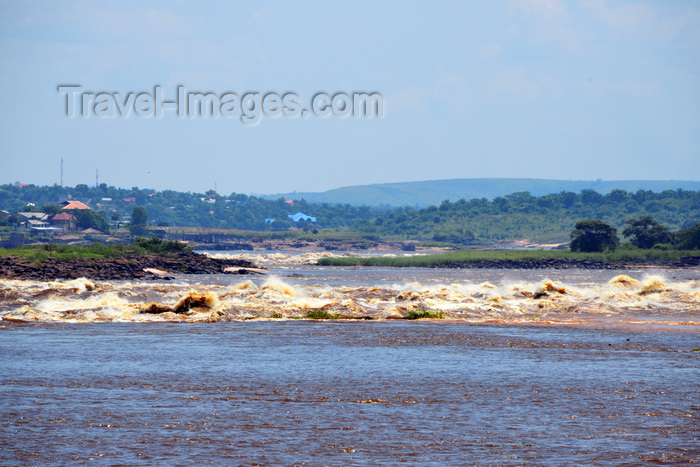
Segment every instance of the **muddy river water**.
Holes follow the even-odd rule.
[[[697,270],[651,271],[538,271],[318,268],[310,255],[268,255],[263,260],[274,274],[247,279],[235,276],[177,277],[172,281],[132,283],[82,280],[49,282],[0,281],[0,465],[102,464],[106,465],[627,465],[700,462],[700,347],[700,275]],[[442,313],[443,319],[411,321],[400,319],[416,309]],[[310,310],[325,310],[342,320],[302,320]]]

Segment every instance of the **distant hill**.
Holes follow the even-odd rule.
[[[484,198],[491,199],[517,192],[529,191],[533,196],[538,196],[565,191],[577,193],[585,189],[592,189],[602,194],[610,193],[614,188],[632,192],[642,189],[657,192],[680,189],[695,191],[700,190],[700,181],[668,181],[654,180],[588,181],[506,178],[479,178],[477,179],[459,179],[363,185],[343,187],[323,192],[300,192],[270,195],[258,195],[263,198],[274,199],[281,197],[288,199],[303,199],[312,203],[322,203],[396,207],[407,206],[420,208],[439,204],[444,200],[456,201],[463,198],[466,200]]]

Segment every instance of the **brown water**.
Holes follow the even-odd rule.
[[[418,269],[400,270],[314,267],[310,255],[269,255],[265,258],[274,275],[249,280],[235,276],[180,276],[169,282],[89,281],[0,281],[0,465],[50,465],[76,463],[115,465],[397,465],[619,465],[700,463],[700,368],[699,364],[700,283],[697,271],[467,271]],[[447,319],[431,321],[396,321],[412,310],[440,311]],[[313,310],[324,310],[347,318],[339,321],[297,320]]]
[[[700,323],[700,273],[696,270],[579,271],[575,270],[465,270],[354,268],[325,268],[302,263],[306,256],[297,256],[280,263],[279,255],[269,255],[273,261],[270,275],[248,279],[244,276],[176,276],[175,281],[94,281],[86,279],[53,282],[0,280],[0,319],[9,322],[150,322],[155,321],[212,322],[259,319],[304,319],[308,313],[321,311],[342,319],[403,319],[413,312],[427,311],[445,318],[473,322],[587,324],[602,322],[621,325],[695,327]]]
[[[1,424],[0,465],[102,464],[107,465],[375,465],[627,465],[700,462],[699,429],[700,403],[698,353],[689,351],[699,346],[698,334],[685,331],[613,330],[544,325],[477,325],[437,322],[365,322],[262,321],[241,323],[173,324],[166,323],[6,325],[0,334]]]

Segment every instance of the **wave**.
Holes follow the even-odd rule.
[[[85,278],[53,282],[0,280],[0,321],[17,322],[211,322],[263,319],[274,320],[314,318],[358,320],[363,319],[382,320],[405,319],[416,315],[474,322],[575,324],[605,321],[630,323],[696,325],[700,322],[700,283],[696,280],[671,280],[659,275],[647,275],[640,280],[624,275],[619,275],[604,283],[564,283],[544,278],[539,281],[506,281],[497,285],[490,282],[474,283],[425,284],[418,282],[385,285],[347,286],[332,286],[321,284],[292,284],[278,277],[270,277],[259,285],[249,280],[226,285],[177,282],[93,281]]]

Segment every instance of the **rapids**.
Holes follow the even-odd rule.
[[[88,278],[50,282],[11,280],[0,280],[0,320],[7,322],[211,322],[259,319],[278,320],[307,318],[309,314],[347,320],[367,319],[380,320],[405,319],[412,312],[428,312],[446,319],[472,322],[577,324],[598,322],[655,325],[694,326],[700,323],[700,279],[688,273],[682,278],[669,278],[669,271],[635,272],[621,271],[604,280],[597,271],[575,272],[552,270],[524,272],[488,270],[473,274],[468,271],[454,272],[448,277],[436,270],[384,270],[353,268],[322,268],[314,266],[319,257],[329,253],[237,255],[271,270],[271,275],[250,280],[218,276],[177,276],[176,281],[95,281]]]
[[[0,465],[63,465],[88,462],[97,465],[571,465],[698,464],[698,442],[700,283],[697,270],[464,270],[316,267],[320,253],[251,253],[253,261],[271,271],[267,276],[179,275],[172,281],[105,281],[86,278],[48,282],[0,280],[0,399]],[[444,318],[403,321],[413,310]]]

